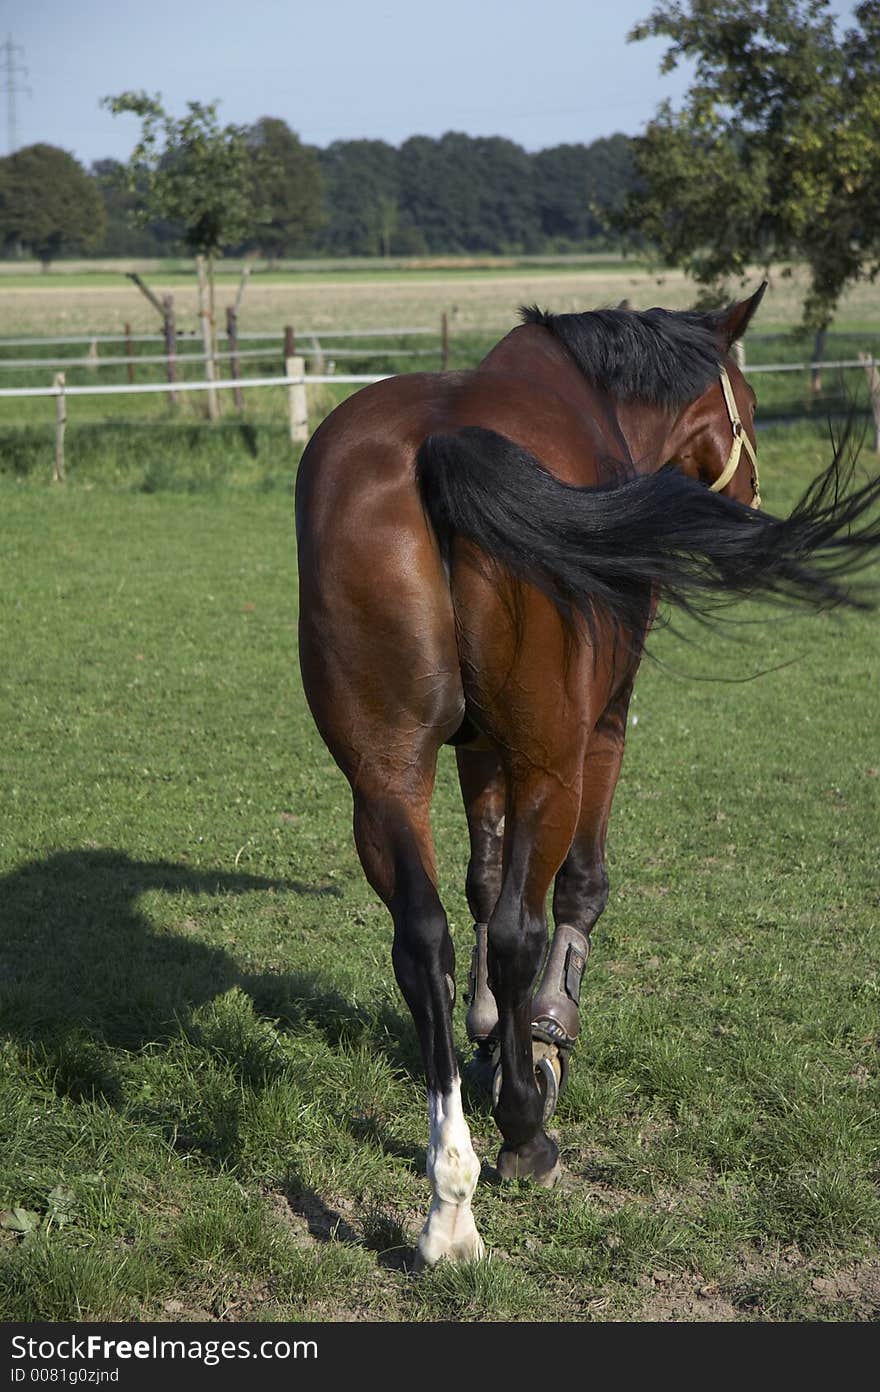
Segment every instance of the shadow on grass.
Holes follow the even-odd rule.
[[[416,1249],[399,1217],[394,1214],[374,1211],[366,1215],[362,1232],[357,1231],[338,1210],[327,1204],[314,1190],[303,1183],[297,1174],[290,1172],[280,1192],[292,1215],[305,1223],[311,1240],[317,1244],[330,1244],[335,1242],[366,1248],[374,1252],[378,1266],[404,1274],[412,1273],[416,1265]]]
[[[362,1039],[396,1066],[421,1076],[420,1060],[412,1022],[386,1005],[366,1015],[314,973],[247,974],[228,951],[176,932],[158,931],[138,907],[140,897],[150,891],[201,896],[224,896],[269,891],[308,895],[339,895],[337,887],[216,870],[197,870],[180,864],[138,861],[110,848],[59,852],[24,866],[0,880],[0,1032],[41,1047],[54,1069],[57,1090],[76,1099],[93,1094],[114,1103],[119,1093],[104,1045],[131,1051],[165,1040],[186,1028],[195,1009],[236,986],[250,996],[256,1010],[284,1030],[318,1029],[331,1047]]]
[[[271,1020],[279,1029],[298,1033],[317,1028],[331,1048],[362,1043],[383,1054],[392,1066],[416,1077],[422,1078],[422,1063],[417,1037],[410,1017],[399,1012],[385,1002],[368,1013],[358,1009],[342,994],[329,986],[315,971],[240,976],[238,982],[251,998],[258,1013]]]
[[[425,1084],[416,1033],[409,1015],[382,1001],[360,1010],[318,972],[248,973],[227,949],[199,940],[198,905],[189,903],[172,930],[163,930],[139,905],[147,892],[209,899],[248,894],[341,895],[338,887],[170,863],[139,861],[111,848],[55,852],[0,879],[0,1036],[17,1040],[32,1052],[33,1065],[60,1097],[125,1110],[132,1119],[162,1130],[177,1153],[189,1153],[211,1167],[224,1170],[242,1157],[242,1098],[276,1084],[287,1066],[255,1031],[228,1029],[221,1037],[197,1010],[238,987],[259,1014],[281,1033],[322,1040],[332,1051],[350,1047],[384,1056],[392,1067]],[[379,1265],[401,1272],[412,1271],[415,1252],[402,1220],[394,1213],[374,1212],[360,1232],[298,1174],[289,1170],[281,1191],[290,1211],[305,1222],[312,1241],[352,1243],[374,1251]],[[182,1038],[216,1056],[220,1049],[228,1071],[217,1079],[206,1073],[196,1094],[165,1092],[160,1083],[141,1100],[132,1097],[125,1053],[169,1045]],[[354,1109],[341,1091],[325,1097],[326,1114],[359,1145],[376,1146],[423,1175],[426,1163],[425,1147],[400,1141],[376,1116]]]
[[[285,1064],[262,1046],[259,1034],[231,1029],[220,1041],[194,1012],[237,987],[279,1032],[322,1039],[332,1051],[352,1046],[386,1057],[393,1069],[407,1072],[423,1086],[423,1071],[412,1019],[383,1002],[361,1011],[317,972],[248,973],[225,948],[199,941],[195,904],[172,931],[162,931],[139,906],[146,892],[207,898],[268,892],[320,896],[341,894],[337,887],[159,862],[138,861],[115,849],[60,851],[24,866],[0,880],[0,1035],[15,1039],[32,1052],[33,1065],[60,1097],[114,1108],[162,1130],[174,1148],[220,1170],[238,1162],[242,1149],[242,1096],[273,1086]],[[196,1102],[161,1090],[133,1103],[124,1052],[173,1044],[182,1036],[213,1054],[220,1046],[234,1085],[204,1078]],[[370,1247],[369,1234],[360,1237],[320,1196],[292,1175],[284,1193],[290,1208],[304,1219],[314,1240],[353,1242]],[[377,1144],[424,1173],[425,1149],[400,1144],[377,1120],[354,1113],[342,1094],[327,1097],[327,1113],[360,1144]],[[374,1237],[380,1263],[406,1270],[413,1252],[382,1229]]]

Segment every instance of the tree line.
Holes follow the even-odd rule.
[[[398,147],[380,140],[337,141],[325,148],[308,147],[280,118],[266,117],[242,131],[217,127],[214,109],[193,103],[188,117],[177,123],[176,142],[166,145],[152,170],[145,149],[135,167],[110,159],[97,160],[87,171],[70,153],[46,144],[29,146],[0,161],[0,244],[6,257],[26,251],[47,263],[64,254],[121,257],[169,256],[193,249],[188,207],[149,198],[149,181],[174,180],[183,188],[181,149],[189,153],[189,186],[214,182],[219,217],[234,214],[217,249],[236,255],[254,253],[270,259],[312,255],[373,257],[470,253],[521,254],[602,248],[620,240],[609,224],[633,189],[632,140],[621,134],[586,144],[563,144],[531,154],[511,140],[450,132],[439,138],[414,136]],[[248,174],[244,190],[231,185],[219,161],[233,131],[245,150]],[[166,114],[147,100],[136,110],[142,119]],[[210,229],[202,227],[199,242],[211,243]],[[166,216],[141,216],[146,211],[165,208]]]

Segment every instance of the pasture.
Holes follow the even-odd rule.
[[[606,259],[587,265],[514,263],[489,270],[479,264],[417,263],[405,269],[381,268],[268,270],[258,266],[249,280],[239,321],[240,333],[270,333],[276,340],[243,346],[268,352],[268,357],[244,359],[244,375],[274,376],[283,373],[282,337],[285,324],[295,327],[299,349],[312,350],[311,329],[337,373],[383,374],[440,367],[440,315],[448,315],[450,368],[470,368],[516,322],[519,305],[537,303],[560,313],[616,304],[626,297],[637,310],[659,304],[678,309],[694,303],[694,285],[674,269],[650,270],[641,262]],[[156,467],[168,479],[178,457],[193,452],[221,457],[254,458],[253,428],[277,427],[281,439],[287,405],[284,388],[246,391],[243,417],[237,417],[229,392],[220,394],[226,437],[242,433],[229,452],[201,442],[206,399],[200,392],[182,396],[172,413],[164,394],[69,398],[67,439],[73,468],[105,477],[119,468],[113,461],[141,459],[142,472],[150,477]],[[160,317],[120,269],[105,265],[90,272],[61,264],[46,275],[5,270],[0,276],[0,321],[4,337],[121,335],[128,322],[134,334],[158,334]],[[808,416],[823,422],[828,411],[839,413],[851,396],[867,407],[864,372],[859,368],[841,373],[826,369],[821,397],[814,398],[806,372],[754,374],[762,422]],[[796,332],[805,283],[798,267],[774,276],[747,344],[749,364],[810,361],[813,336]],[[46,399],[0,400],[0,469],[15,473],[35,467],[38,456],[51,462],[54,404]],[[173,293],[181,342],[178,368],[181,380],[202,380],[205,365],[185,355],[199,349],[195,278],[191,266],[170,262],[141,268],[156,294]],[[864,348],[880,356],[880,289],[867,285],[844,297],[826,346],[826,360],[855,359]],[[8,359],[84,358],[89,345],[0,345],[0,387],[48,387],[58,366],[4,367]],[[82,365],[66,368],[68,387],[126,383],[128,369],[119,363],[94,370]],[[235,299],[240,272],[221,263],[217,279],[217,318],[221,352],[225,347],[225,307]],[[349,389],[340,385],[308,388],[309,423],[313,429]],[[334,333],[380,328],[400,329],[398,338],[334,338]],[[165,381],[164,366],[146,362],[136,365],[136,383]],[[136,357],[162,352],[159,342],[134,343]],[[125,343],[100,344],[101,357],[122,357]],[[744,293],[757,287],[763,274],[757,267],[742,288]],[[407,336],[405,329],[424,327],[433,333]],[[220,373],[229,373],[229,362],[220,360]]]
[[[517,305],[535,302],[559,312],[588,309],[629,298],[634,308],[643,309],[658,304],[671,309],[688,308],[695,300],[694,284],[681,272],[670,268],[649,268],[641,261],[606,258],[593,265],[515,263],[488,270],[478,263],[451,269],[448,259],[384,271],[376,261],[367,269],[257,270],[250,278],[241,313],[241,330],[278,330],[286,323],[321,330],[374,327],[378,324],[409,326],[436,323],[444,309],[450,314],[450,330],[503,332],[513,324]],[[0,306],[4,336],[36,334],[121,333],[127,321],[135,333],[157,332],[158,315],[123,274],[133,263],[120,261],[118,269],[83,270],[84,262],[69,271],[62,262],[46,274],[0,273]],[[763,332],[791,330],[798,322],[806,283],[801,268],[794,265],[773,274],[756,329]],[[197,294],[193,267],[171,262],[143,271],[156,294],[174,293],[180,329],[196,329]],[[843,295],[834,328],[876,331],[880,317],[880,286],[866,283]],[[239,263],[218,263],[218,321],[222,329],[223,306],[234,300],[239,278]],[[764,274],[758,266],[741,289],[741,294],[755,288]]]
[[[298,680],[292,489],[296,456],[269,410],[208,434],[192,422],[143,431],[85,425],[65,489],[49,486],[41,425],[4,436],[2,587],[0,878],[0,1318],[7,1320],[736,1321],[873,1320],[880,1310],[877,1057],[879,992],[877,615],[805,616],[741,606],[717,632],[683,623],[655,632],[638,682],[609,839],[611,901],[596,931],[571,1082],[557,1114],[566,1177],[552,1192],[492,1182],[498,1137],[484,1097],[470,1092],[467,1111],[484,1174],[473,1204],[490,1260],[411,1275],[412,1248],[427,1205],[425,1100],[416,1038],[392,974],[387,916],[364,882],[351,839],[349,792],[310,721]],[[457,1041],[466,1060],[463,993],[473,933],[463,891],[467,844],[451,752],[444,751],[433,810],[442,891],[458,955]],[[809,425],[764,431],[759,440],[764,506],[785,513],[830,452],[821,431]],[[530,294],[493,287],[515,304]]]

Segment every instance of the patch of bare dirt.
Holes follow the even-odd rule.
[[[880,1261],[871,1261],[851,1264],[838,1270],[814,1275],[810,1282],[810,1292],[820,1306],[824,1303],[841,1304],[851,1307],[855,1318],[876,1319],[880,1313]]]
[[[751,1256],[742,1258],[732,1279],[707,1283],[696,1273],[673,1273],[660,1270],[641,1276],[638,1284],[643,1295],[638,1319],[656,1322],[732,1321],[747,1318],[775,1321],[787,1317],[774,1306],[762,1306],[761,1287],[781,1279],[789,1282],[799,1276],[803,1278],[803,1294],[798,1301],[800,1320],[835,1320],[841,1322],[866,1322],[875,1320],[880,1312],[880,1261],[855,1262],[833,1270],[818,1267],[794,1248],[761,1260]]]
[[[640,1277],[639,1286],[645,1292],[639,1318],[646,1322],[724,1322],[735,1321],[741,1317],[736,1307],[715,1283],[705,1283],[698,1275],[674,1273],[658,1270]]]

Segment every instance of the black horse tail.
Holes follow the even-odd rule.
[[[452,433],[430,435],[418,452],[416,471],[423,502],[448,565],[456,537],[468,538],[489,559],[546,593],[570,624],[576,611],[582,613],[594,638],[600,614],[631,634],[643,633],[652,593],[704,620],[729,601],[750,596],[822,609],[838,605],[871,609],[868,588],[853,586],[850,576],[873,560],[880,542],[880,512],[869,516],[880,499],[880,478],[853,487],[854,461],[845,435],[830,465],[812,482],[788,517],[775,517],[716,493],[672,467],[605,486],[577,487],[559,481],[529,452],[496,432],[467,426]]]

